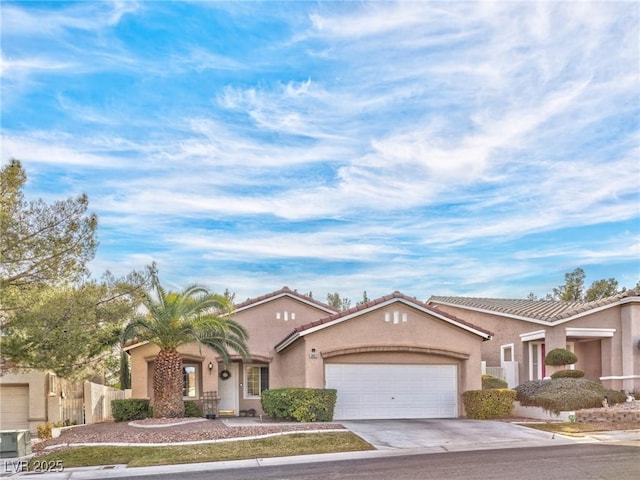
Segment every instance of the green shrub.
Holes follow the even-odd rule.
[[[488,389],[484,390],[474,390],[463,392],[463,401],[467,417],[471,419],[484,419],[505,417],[511,414],[513,407],[513,402],[516,396],[516,391],[509,389]]]
[[[124,399],[120,400],[111,400],[112,416],[116,422],[129,421],[143,419],[147,418],[149,413],[149,400],[145,399]]]
[[[566,349],[557,348],[549,351],[545,357],[545,364],[553,366],[559,366],[575,364],[578,359],[576,355],[572,352]]]
[[[572,370],[561,370],[556,372],[551,375],[551,379],[564,378],[580,378],[584,377],[584,372],[580,370],[574,370],[576,369]]]
[[[536,398],[536,405],[546,410],[557,414],[561,411],[571,411],[589,408],[596,408],[602,406],[603,396],[597,392],[589,390],[569,390],[561,393],[553,391],[540,393]]]
[[[52,438],[52,430],[56,425],[51,422],[47,422],[42,424],[37,425],[37,435],[39,439],[48,439]]]
[[[514,388],[516,392],[516,400],[520,402],[524,406],[535,406],[534,400],[539,391],[547,384],[552,380],[533,380],[521,384]]]
[[[616,390],[608,390],[605,392],[605,396],[610,406],[611,405],[621,403],[625,403],[627,396],[624,392]]]
[[[482,375],[482,390],[491,389],[504,389],[508,388],[508,383],[502,379],[491,375]]]
[[[554,413],[584,409],[601,407],[606,397],[610,405],[612,404],[624,402],[626,397],[622,392],[608,390],[596,382],[582,378],[556,378],[558,379],[526,382],[516,387],[516,399],[524,406],[537,406]]]
[[[37,427],[37,435],[39,439],[48,439],[52,438],[52,429],[55,428],[66,427],[76,425],[76,422],[71,422],[68,418],[63,421],[59,421],[55,423],[51,422],[47,422],[43,424],[39,424]]]
[[[203,415],[201,410],[197,403],[193,401],[185,401],[184,404],[184,416],[187,417],[203,417]]]
[[[287,388],[280,388],[267,390],[263,392],[261,400],[262,407],[267,415],[276,418],[294,419],[300,422],[328,422],[333,419],[334,409],[337,396],[337,391],[333,389]]]

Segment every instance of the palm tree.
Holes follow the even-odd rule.
[[[160,350],[155,360],[153,375],[153,390],[154,394],[153,413],[156,418],[173,417],[180,417],[184,415],[182,357],[177,350],[179,346],[195,342],[212,348],[227,364],[230,360],[229,350],[235,351],[245,359],[249,358],[248,348],[246,344],[248,337],[246,330],[238,323],[229,317],[232,310],[232,303],[222,295],[209,293],[204,287],[197,285],[189,286],[179,293],[166,291],[160,284],[156,275],[153,275],[151,289],[145,293],[142,302],[147,311],[145,315],[134,318],[125,328],[124,337],[128,339],[136,338],[140,341],[147,341],[158,346]]]

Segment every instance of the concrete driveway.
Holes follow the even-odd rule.
[[[453,451],[552,445],[571,444],[577,440],[505,422],[482,420],[456,419],[405,419],[403,420],[367,420],[339,421],[342,425],[380,450],[432,448],[438,448],[444,451]]]

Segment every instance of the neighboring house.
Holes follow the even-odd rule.
[[[67,381],[58,377],[52,373],[40,370],[30,370],[20,373],[3,373],[0,377],[0,430],[20,430],[27,429],[35,433],[38,425],[49,421],[55,423],[67,419],[82,423],[82,407],[83,385]],[[74,414],[73,404],[76,398],[79,398],[79,418],[72,418]]]
[[[285,287],[279,290],[237,305],[232,317],[248,330],[251,361],[246,364],[236,355],[230,365],[223,365],[212,350],[192,344],[179,348],[184,361],[184,400],[201,401],[206,392],[218,392],[220,414],[236,415],[243,410],[255,409],[258,414],[262,413],[260,398],[264,389],[283,387],[336,388],[338,393],[334,419],[346,419],[456,417],[463,415],[462,391],[481,388],[481,344],[491,338],[491,332],[436,309],[398,292],[341,312],[323,303]],[[138,343],[125,347],[131,356],[132,398],[152,398],[153,361],[159,350],[156,345]]]
[[[110,400],[125,398],[125,391],[86,381],[70,381],[47,371],[31,369],[16,373],[1,372],[0,377],[0,430],[28,430],[33,434],[37,434],[37,426],[46,422],[75,424],[94,423],[112,420]]]
[[[432,296],[426,303],[439,311],[460,317],[495,332],[493,340],[482,345],[482,359],[488,366],[503,367],[507,372],[514,366],[513,374],[506,377],[511,387],[526,381],[545,378],[563,367],[547,367],[544,362],[546,352],[556,348],[566,348],[577,354],[578,362],[572,367],[584,371],[586,378],[598,381],[608,388],[630,392],[640,392],[640,292],[627,292],[592,302],[577,302]]]

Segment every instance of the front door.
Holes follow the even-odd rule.
[[[225,368],[224,364],[219,364],[219,373],[226,369],[231,374],[226,380],[219,377],[218,382],[218,391],[220,399],[218,407],[220,415],[237,415],[239,410],[239,385],[240,381],[239,376],[239,363],[232,363]]]

